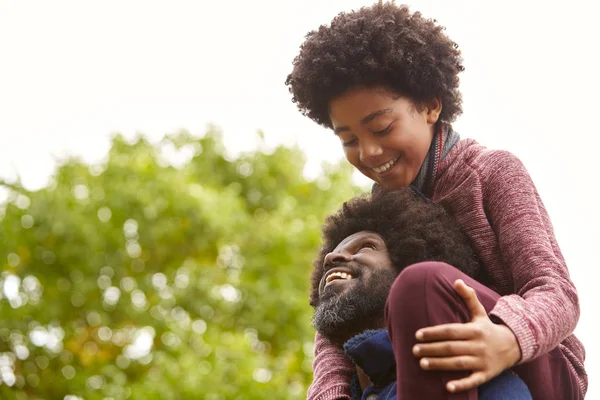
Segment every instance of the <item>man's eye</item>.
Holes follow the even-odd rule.
[[[373,244],[369,243],[365,243],[360,246],[359,251],[361,251],[367,249],[372,250],[376,250],[376,246]]]

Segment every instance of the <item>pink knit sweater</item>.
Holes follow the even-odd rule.
[[[522,358],[519,363],[525,363],[558,346],[570,363],[572,373],[577,376],[583,393],[587,391],[588,378],[584,368],[585,351],[582,344],[572,333],[577,323],[580,313],[577,293],[556,240],[549,217],[530,177],[522,163],[513,155],[505,151],[489,150],[469,138],[457,143],[439,165],[433,188],[433,201],[440,203],[452,214],[465,233],[469,236],[492,281],[491,288],[503,296],[490,314],[502,320],[515,334],[521,349]],[[315,346],[314,379],[308,393],[308,400],[350,399],[350,379],[355,369],[342,350],[317,334]]]

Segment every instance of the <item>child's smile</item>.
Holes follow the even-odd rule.
[[[377,174],[382,175],[390,171],[397,163],[400,158],[400,156],[398,156],[393,159],[378,167],[374,167],[373,169]]]

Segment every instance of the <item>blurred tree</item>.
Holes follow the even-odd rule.
[[[94,166],[72,158],[59,165],[48,187],[28,192],[18,182],[1,184],[10,190],[8,199],[0,208],[0,397],[4,399],[224,399],[303,398],[311,377],[312,345],[311,311],[307,299],[310,264],[319,244],[319,228],[325,215],[359,190],[351,185],[349,167],[325,164],[323,177],[313,181],[303,178],[304,159],[299,149],[280,147],[271,152],[259,150],[236,157],[227,157],[219,133],[213,128],[201,139],[184,132],[168,136],[155,146],[140,136],[132,144],[117,134],[105,162]]]

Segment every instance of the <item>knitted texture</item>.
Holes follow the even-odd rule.
[[[440,203],[450,212],[470,239],[475,249],[491,279],[490,287],[502,296],[490,314],[499,319],[513,331],[521,349],[521,363],[529,361],[558,346],[571,364],[571,370],[577,374],[583,394],[587,391],[587,375],[584,368],[585,351],[580,341],[572,334],[580,315],[578,296],[557,242],[549,216],[537,191],[525,167],[517,157],[506,151],[489,150],[472,140],[464,140],[459,142],[440,164],[433,192],[433,201]]]
[[[527,362],[558,346],[570,363],[570,371],[577,376],[583,393],[587,391],[588,379],[584,368],[585,352],[582,343],[572,334],[580,315],[578,297],[556,239],[548,214],[530,177],[522,163],[510,152],[489,150],[472,140],[460,140],[439,164],[432,184],[432,200],[443,205],[470,239],[491,280],[490,288],[503,296],[489,315],[500,320],[514,332],[521,350],[521,363]],[[321,340],[317,337],[320,349],[315,348],[314,379],[307,399],[350,399],[350,382],[352,363],[343,354],[341,348]],[[331,394],[338,390],[337,397],[319,397],[319,394]]]
[[[352,378],[356,373],[356,369],[350,359],[345,353],[342,347],[332,343],[319,333],[317,332],[315,339],[313,368],[314,378],[308,392],[307,398],[317,400],[351,400],[351,382]]]

